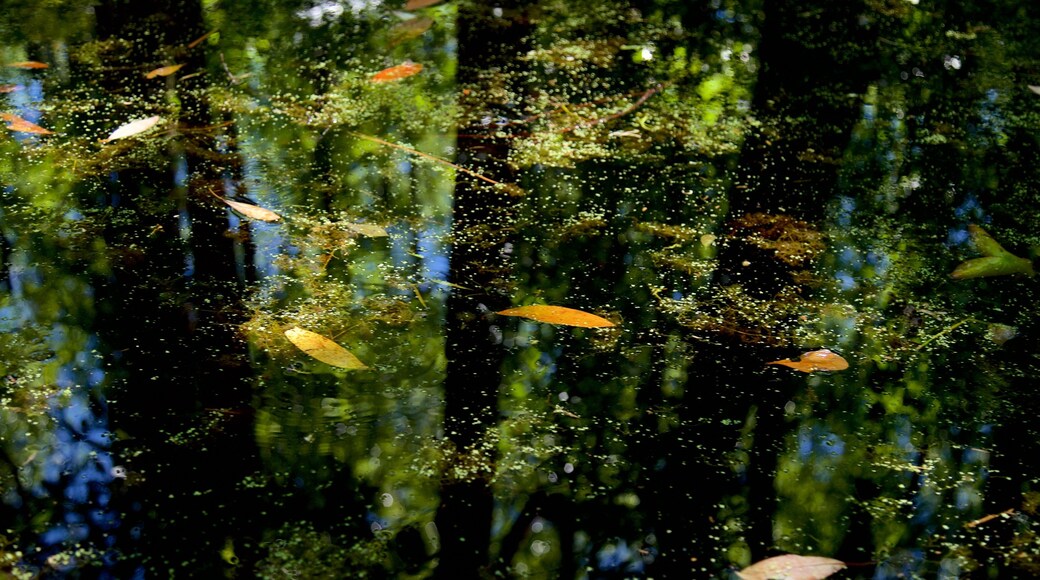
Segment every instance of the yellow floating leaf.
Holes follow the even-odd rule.
[[[281,216],[273,211],[259,206],[231,200],[216,196],[222,201],[237,212],[255,220],[267,222],[280,222]]]
[[[811,373],[817,371],[840,371],[848,368],[849,364],[843,357],[827,349],[823,349],[815,351],[807,352],[798,357],[797,360],[785,359],[769,362],[765,364],[786,366],[802,372]]]
[[[46,135],[53,134],[53,132],[13,114],[7,113],[1,113],[0,118],[8,123],[7,128],[12,131],[35,134],[42,135]]]
[[[583,311],[560,306],[542,305],[529,305],[496,312],[500,315],[521,317],[545,323],[588,328],[614,327],[613,323],[599,316]]]
[[[821,580],[845,568],[845,564],[839,560],[824,557],[787,554],[766,559],[753,564],[736,573],[743,580]]]
[[[159,115],[154,116],[129,122],[119,127],[115,130],[106,138],[101,141],[106,142],[133,136],[144,132],[158,124],[161,119]]]
[[[44,69],[49,67],[48,64],[36,61],[21,61],[17,62],[7,63],[6,66],[15,68],[28,69]]]
[[[316,333],[298,327],[294,327],[284,331],[288,340],[305,353],[320,361],[333,366],[348,369],[362,369],[369,368],[347,350],[330,339]]]
[[[145,74],[145,78],[150,79],[161,76],[164,77],[171,75],[179,70],[186,65],[182,64],[176,64],[157,68]]]
[[[375,83],[381,83],[393,81],[409,77],[414,75],[422,71],[423,65],[419,63],[406,62],[380,71],[370,77],[370,82]]]

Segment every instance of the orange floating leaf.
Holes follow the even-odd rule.
[[[736,573],[743,580],[821,580],[845,568],[845,564],[841,561],[824,557],[787,554],[766,559],[753,564]]]
[[[207,38],[216,31],[209,31],[200,37],[194,40],[187,45],[187,48],[191,49],[194,48],[203,42]]]
[[[789,367],[802,372],[811,373],[817,371],[840,371],[848,368],[849,364],[843,357],[827,349],[820,350],[803,353],[797,360],[785,359],[765,363],[772,365],[781,365]]]
[[[285,331],[286,338],[298,348],[313,358],[330,365],[347,369],[362,369],[369,368],[354,355],[332,340],[321,335],[298,327],[294,327]]]
[[[7,63],[6,66],[15,68],[28,69],[44,69],[49,67],[48,64],[36,61],[21,61],[17,62]]]
[[[53,132],[13,114],[7,113],[1,113],[0,119],[8,123],[7,128],[12,131],[42,135],[46,135],[53,134]]]
[[[150,79],[160,76],[165,77],[171,75],[179,70],[186,65],[182,64],[176,64],[157,68],[145,74],[145,78]]]
[[[545,323],[588,328],[614,327],[613,323],[606,319],[584,311],[559,306],[543,305],[529,305],[500,311],[496,313],[500,315],[521,317]]]
[[[412,76],[418,73],[423,69],[423,65],[419,63],[406,62],[380,71],[370,77],[370,82],[377,83],[391,82]]]
[[[159,115],[150,117],[129,122],[119,127],[115,130],[106,138],[101,141],[106,142],[133,136],[144,132],[156,125],[161,119]]]

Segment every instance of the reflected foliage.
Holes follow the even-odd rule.
[[[41,3],[2,2],[10,24],[0,30],[2,62],[40,61],[48,68],[0,68],[4,112],[55,133],[26,132],[16,121],[0,144],[0,464],[0,570],[16,577],[492,577],[573,578],[726,576],[779,553],[830,557],[847,564],[846,577],[1013,577],[1037,573],[1037,339],[1034,260],[1040,253],[1037,173],[1036,8],[1016,2],[965,3],[712,1],[435,3],[428,6],[303,2],[59,0]],[[596,329],[508,316],[535,303],[595,313],[615,325]],[[291,328],[304,328],[351,351],[363,364],[308,354]],[[156,127],[105,141],[119,127],[151,116]],[[839,353],[843,365],[803,366],[812,353]]]

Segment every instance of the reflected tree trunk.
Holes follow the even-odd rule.
[[[722,286],[739,284],[743,293],[765,301],[782,301],[786,291],[810,299],[811,290],[797,280],[798,271],[811,265],[792,266],[777,258],[776,253],[740,240],[753,234],[747,226],[779,216],[791,216],[812,231],[820,231],[829,204],[840,182],[840,165],[862,112],[860,99],[835,99],[835,95],[860,95],[876,76],[876,57],[868,49],[876,44],[875,32],[860,23],[861,15],[870,9],[859,3],[812,2],[807,4],[769,3],[765,5],[760,49],[756,51],[761,60],[752,111],[763,123],[763,129],[749,134],[738,165],[746,170],[738,176],[730,195],[731,233],[735,239],[720,250],[716,283]],[[748,437],[736,442],[736,448],[750,457],[738,482],[748,503],[746,540],[755,561],[773,554],[765,550],[775,545],[773,518],[776,505],[776,444],[789,433],[790,425],[783,413],[794,383],[804,378],[780,374],[764,377],[758,362],[798,355],[796,345],[781,337],[798,324],[793,318],[788,329],[777,329],[780,336],[744,344],[722,344],[712,356],[723,363],[720,368],[729,369],[719,385],[751,385],[739,401],[748,408]],[[836,21],[845,24],[837,29],[827,27]]]
[[[509,279],[510,199],[506,194],[459,172],[454,199],[450,280],[457,285],[449,298],[446,326],[448,364],[445,383],[445,431],[458,463],[448,466],[469,473],[461,477],[445,476],[437,518],[440,548],[437,576],[443,578],[473,577],[488,565],[493,501],[487,469],[493,470],[496,447],[491,436],[497,428],[499,390],[503,350],[494,344],[495,328],[487,313],[507,307],[511,298],[503,285]],[[526,31],[518,5],[500,5],[499,9],[478,3],[461,5],[458,19],[459,69],[458,82],[461,87],[481,86],[482,72],[523,53],[522,44]],[[462,129],[457,159],[460,164],[475,168],[496,181],[511,183],[515,178],[503,163],[509,145],[497,140],[470,137],[487,132],[488,127],[479,126]],[[504,18],[496,17],[493,11],[504,9]],[[509,103],[500,113],[509,118]]]
[[[183,47],[204,33],[201,4],[175,1],[141,2],[112,0],[95,7],[98,39],[118,39],[134,46],[129,55],[113,55],[120,65],[98,82],[110,94],[157,95],[156,101],[169,106],[163,90],[176,97],[179,115],[164,114],[164,123],[178,123],[175,136],[169,139],[166,170],[130,161],[102,186],[110,205],[134,219],[106,231],[108,247],[117,248],[112,278],[98,283],[99,335],[112,349],[113,386],[108,396],[120,404],[111,406],[111,426],[128,436],[113,447],[119,461],[124,462],[131,478],[148,484],[125,486],[119,499],[125,518],[117,545],[126,553],[147,553],[149,570],[172,570],[183,562],[192,562],[192,575],[221,576],[227,564],[218,558],[199,558],[201,553],[219,554],[228,537],[241,542],[252,533],[252,513],[235,510],[238,482],[258,468],[248,406],[251,396],[245,345],[236,330],[244,315],[240,303],[244,280],[237,274],[236,237],[249,248],[246,230],[229,235],[226,209],[211,194],[226,195],[221,184],[233,177],[238,159],[232,154],[218,162],[198,151],[217,151],[208,107],[184,81],[144,78],[143,72],[168,63],[164,59],[174,58],[197,70],[205,70],[204,48],[188,51]],[[118,112],[132,119],[163,110]],[[182,519],[182,513],[212,515],[205,521]],[[137,563],[130,557],[122,563],[127,578]]]

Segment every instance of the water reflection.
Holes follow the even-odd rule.
[[[749,2],[557,2],[356,4],[297,2],[275,6],[165,0],[154,4],[67,6],[78,16],[35,30],[16,23],[0,34],[10,61],[53,56],[54,69],[6,71],[8,110],[59,131],[47,137],[19,133],[0,144],[4,279],[0,343],[5,536],[0,539],[0,565],[24,575],[257,577],[726,577],[749,564],[782,553],[831,556],[848,564],[845,577],[1035,573],[1035,362],[1035,288],[1025,265],[1038,254],[1030,87],[1022,87],[1034,21],[975,6],[772,4]],[[619,326],[599,331],[496,316],[499,309],[530,304],[566,305],[607,317]],[[998,275],[950,278],[958,264],[989,254],[973,233],[984,227],[1022,266]],[[284,335],[290,327],[305,328],[352,352],[367,368],[347,369],[319,361]],[[842,354],[850,367],[809,373],[767,363],[826,348]],[[143,113],[161,115],[164,129],[101,145],[96,139]],[[216,197],[275,210],[279,222],[256,221]],[[372,83],[373,74],[404,63],[424,65],[391,82]],[[173,63],[185,65],[167,77],[148,79],[145,72]]]

